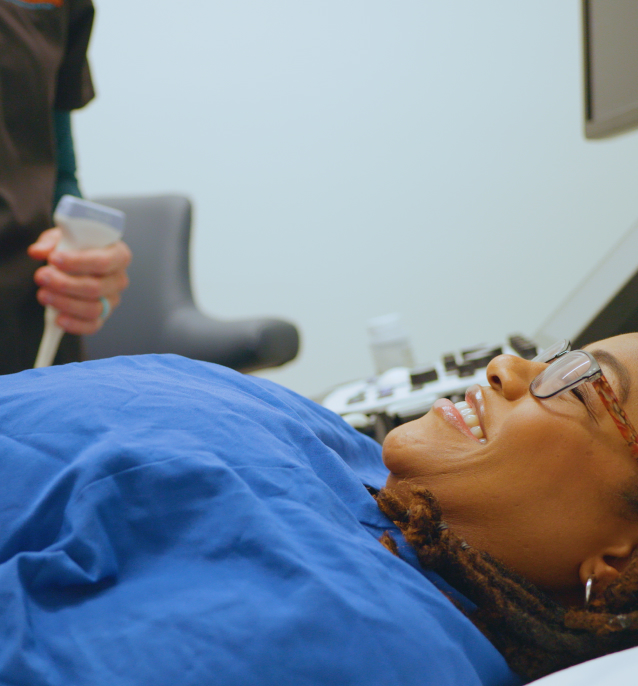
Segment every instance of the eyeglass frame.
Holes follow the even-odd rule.
[[[564,339],[549,347],[548,351],[559,350],[548,358],[546,352],[540,353],[532,361],[544,362],[550,365],[565,355],[574,352],[582,353],[589,358],[591,365],[590,370],[581,375],[576,381],[569,383],[557,391],[546,396],[540,396],[535,393],[533,387],[538,378],[547,370],[542,371],[531,381],[529,389],[531,394],[538,399],[544,399],[556,396],[573,389],[585,383],[591,383],[598,396],[625,440],[629,446],[634,456],[638,458],[638,433],[622,408],[616,395],[603,373],[596,359],[588,351],[578,350],[571,350],[571,341]]]

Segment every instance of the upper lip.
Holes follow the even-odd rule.
[[[476,412],[484,437],[487,438],[487,434],[484,421],[485,407],[483,392],[482,387],[476,384],[469,387],[466,392],[465,398],[468,403]]]

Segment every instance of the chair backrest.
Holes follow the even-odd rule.
[[[161,349],[162,333],[167,313],[182,305],[193,303],[189,274],[189,249],[191,222],[191,204],[187,197],[173,195],[143,197],[108,197],[95,199],[100,203],[123,211],[126,215],[125,239],[135,257],[129,269],[130,287],[123,293],[121,305],[115,309],[108,322],[99,333],[86,339],[85,345],[90,358],[106,357],[114,354],[140,354],[152,352],[168,352]]]
[[[283,364],[296,356],[299,345],[299,336],[295,326],[282,320],[262,318],[228,321],[213,319],[199,312],[193,300],[190,282],[189,253],[192,208],[189,198],[176,195],[96,198],[97,202],[123,211],[127,215],[124,239],[132,250],[133,258],[129,271],[130,287],[123,293],[122,300],[100,332],[85,339],[85,352],[89,360],[123,354],[174,353],[218,363],[245,371]]]

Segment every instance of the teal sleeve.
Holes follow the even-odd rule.
[[[76,174],[77,169],[71,127],[71,116],[69,111],[55,109],[54,114],[54,121],[56,140],[56,152],[57,175],[53,201],[54,209],[62,195],[67,194],[82,197]]]

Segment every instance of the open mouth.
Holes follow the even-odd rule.
[[[469,437],[481,443],[486,443],[485,435],[481,422],[483,407],[483,401],[480,386],[474,385],[466,393],[466,400],[454,404],[448,398],[438,398],[432,406],[432,411],[458,430]]]

